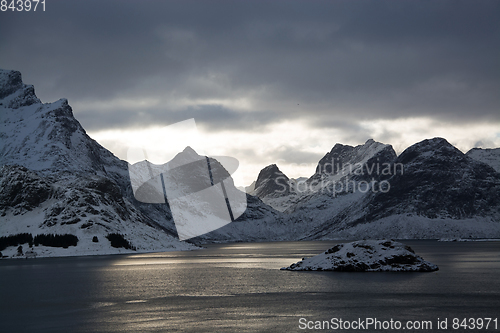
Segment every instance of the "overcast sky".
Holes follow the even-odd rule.
[[[76,117],[91,136],[124,160],[130,144],[160,127],[194,117],[207,154],[233,156],[239,160],[242,182],[248,185],[267,164],[276,163],[289,177],[311,176],[318,160],[337,143],[358,145],[370,138],[393,145],[398,153],[413,143],[436,136],[444,137],[464,152],[473,147],[500,147],[500,1],[146,1],[78,1],[46,0],[46,12],[0,12],[0,68],[21,70],[25,83],[35,85],[37,95],[44,103],[67,97]]]

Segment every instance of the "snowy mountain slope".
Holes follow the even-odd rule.
[[[62,99],[53,103],[42,104],[36,97],[32,86],[22,85],[19,89],[0,100],[0,130],[2,142],[0,149],[0,158],[1,164],[13,164],[22,165],[31,170],[41,171],[45,174],[57,173],[59,175],[64,174],[69,176],[81,173],[91,173],[97,175],[116,178],[120,178],[126,170],[126,162],[120,160],[88,136],[85,131],[74,117],[66,99]],[[15,82],[19,81],[21,73],[13,71],[0,71],[0,77],[15,77]],[[3,86],[0,91],[6,92],[11,91],[13,87]],[[11,82],[0,78],[0,82]]]
[[[372,139],[368,139],[365,144],[354,147],[337,143],[330,152],[325,155],[318,163],[315,174],[308,179],[308,184],[320,183],[323,181],[336,181],[343,176],[360,175],[376,176],[381,170],[371,167],[375,164],[389,163],[397,157],[392,146],[377,142]]]
[[[155,251],[179,249],[193,249],[192,245],[182,243],[171,235],[134,202],[128,178],[127,163],[120,160],[89,137],[73,115],[71,108],[65,99],[43,105],[35,95],[33,86],[23,85],[20,72],[0,70],[0,192],[0,236],[27,232],[33,234],[74,234],[80,238],[79,244],[64,251],[60,249],[45,250],[46,254],[70,255],[94,253],[104,254],[122,251],[112,247],[105,236],[110,233],[121,233],[140,251]],[[101,240],[98,245],[91,241],[95,235]]]
[[[41,254],[40,249],[34,249],[38,254],[46,256],[59,255],[79,255],[121,253],[126,250],[111,247],[105,236],[112,233],[122,234],[138,251],[153,251],[184,250],[196,248],[189,244],[184,244],[162,230],[146,217],[125,198],[121,196],[119,188],[109,179],[97,175],[86,179],[80,178],[79,182],[57,181],[40,175],[21,166],[13,165],[3,165],[0,170],[0,188],[2,189],[0,197],[0,236],[8,236],[22,233],[41,234],[71,234],[77,236],[79,241],[77,246],[64,249],[46,247]],[[99,243],[92,242],[94,237],[98,237]]]
[[[265,204],[257,197],[247,194],[247,208],[241,216],[233,222],[222,227],[216,230],[192,239],[193,243],[216,242],[234,242],[257,241],[277,241],[298,239],[303,231],[303,225],[290,221],[287,216]]]
[[[408,148],[391,165],[400,165],[404,167],[388,175],[382,175],[383,181],[391,186],[387,190],[374,192],[369,191],[357,200],[352,200],[335,212],[326,208],[332,215],[307,236],[306,239],[329,238],[351,238],[374,237],[413,238],[437,238],[453,235],[452,237],[498,237],[500,233],[500,181],[499,174],[486,164],[471,159],[443,139],[436,138],[429,140],[425,140]],[[312,209],[301,209],[311,214]],[[333,205],[339,198],[332,200]]]
[[[500,148],[490,149],[473,148],[466,153],[466,155],[474,159],[487,164],[494,168],[498,172],[500,172]]]
[[[333,214],[330,210],[338,211],[346,208],[353,203],[358,201],[373,189],[380,185],[378,182],[396,157],[392,146],[369,140],[364,144],[355,147],[338,144],[319,161],[315,174],[306,181],[307,186],[297,188],[300,198],[285,212],[290,213],[299,212],[303,213],[317,209],[322,210],[327,210],[327,216]]]
[[[491,218],[476,217],[460,219],[442,218],[431,218],[409,214],[395,214],[366,223],[361,223],[348,227],[333,228],[329,233],[325,233],[324,237],[315,237],[323,239],[381,239],[385,238],[398,239],[436,239],[447,238],[458,239],[481,238],[497,238],[500,234],[500,223]]]

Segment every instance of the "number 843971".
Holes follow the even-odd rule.
[[[29,11],[33,10],[34,11],[38,10],[45,11],[45,0],[13,0],[9,1],[5,0],[1,0],[0,3],[0,9],[2,12],[9,11],[19,11],[17,12],[25,11]],[[41,5],[39,8],[39,4]]]

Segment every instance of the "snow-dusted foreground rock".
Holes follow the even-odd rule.
[[[410,247],[404,244],[390,240],[364,240],[354,242],[336,245],[325,252],[310,258],[306,258],[288,267],[281,268],[281,270],[330,271],[363,272],[395,271],[416,272],[428,272],[438,270],[438,266],[424,260],[420,256],[416,255]]]

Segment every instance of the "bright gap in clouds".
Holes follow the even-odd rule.
[[[148,129],[147,132],[139,133],[130,132],[125,134],[131,135],[129,139],[136,139],[133,141],[128,141],[126,145],[127,152],[126,159],[129,163],[133,164],[143,160],[147,160],[155,164],[163,164],[171,160],[180,152],[189,146],[201,155],[206,155],[203,143],[203,138],[200,137],[194,119],[189,119],[184,121],[180,122],[164,127]]]
[[[139,158],[129,158],[127,153],[129,148],[142,147],[148,152],[148,160],[156,164],[165,163],[187,146],[191,146],[197,153],[212,156],[229,156],[238,159],[240,164],[237,172],[233,176],[237,186],[246,186],[256,179],[260,170],[266,166],[274,163],[291,175],[312,175],[317,162],[322,155],[331,149],[331,144],[334,140],[335,132],[326,135],[319,130],[309,129],[297,123],[290,123],[284,122],[271,128],[262,129],[263,132],[227,131],[220,131],[216,132],[204,131],[202,127],[198,127],[199,136],[193,140],[194,133],[181,126],[153,127],[138,129],[108,130],[89,132],[90,136],[112,152],[118,157],[133,164],[137,162]],[[296,161],[293,155],[283,159],[283,152],[288,152],[290,156],[295,152],[307,151],[313,159],[301,161]]]
[[[174,126],[157,126],[139,129],[107,130],[92,132],[88,134],[121,159],[134,163],[140,159],[128,160],[127,150],[132,147],[144,147],[148,152],[148,159],[155,164],[165,163],[189,145],[200,154],[212,156],[230,156],[239,160],[240,165],[233,177],[237,186],[247,186],[253,182],[262,168],[274,163],[290,178],[308,177],[313,174],[318,161],[337,143],[352,145],[363,144],[369,137],[377,141],[392,145],[398,154],[411,145],[425,139],[436,137],[443,137],[465,153],[480,142],[483,148],[500,147],[500,133],[497,124],[450,125],[444,122],[439,122],[425,118],[364,121],[358,123],[365,133],[353,135],[349,130],[340,128],[324,129],[310,128],[297,121],[286,121],[250,132],[229,130],[213,132],[205,130],[202,126],[198,126],[198,133],[192,131],[192,127],[185,122],[178,123]]]

